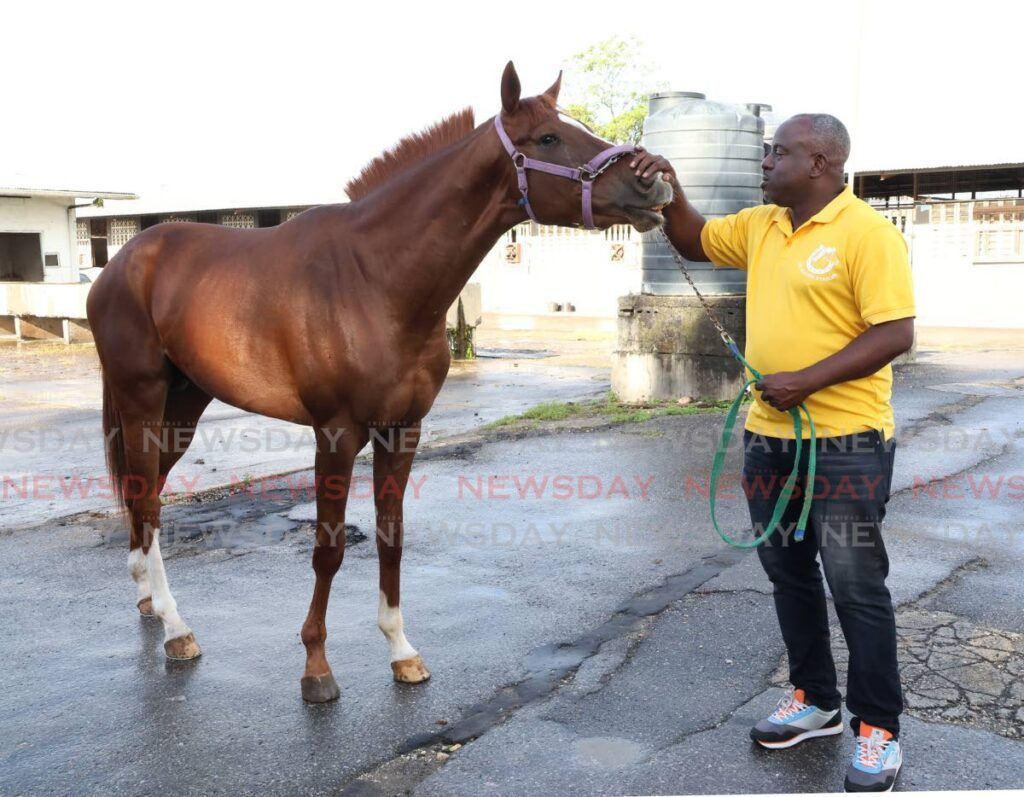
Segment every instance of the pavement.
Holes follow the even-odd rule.
[[[312,706],[302,703],[297,685],[305,657],[298,633],[311,595],[312,510],[306,471],[180,500],[164,508],[165,555],[171,587],[205,654],[194,663],[169,663],[163,656],[159,623],[138,617],[120,522],[98,505],[59,504],[41,515],[30,500],[4,506],[0,524],[0,794],[179,794],[520,795],[818,792],[840,789],[853,744],[849,733],[772,754],[751,745],[746,731],[781,695],[783,651],[765,578],[754,556],[726,547],[713,535],[701,491],[721,417],[711,414],[663,417],[643,423],[514,435],[476,432],[466,413],[506,414],[512,402],[591,396],[607,388],[607,369],[522,355],[530,346],[512,336],[487,342],[511,356],[478,361],[463,392],[455,392],[435,448],[417,461],[407,502],[402,604],[407,634],[434,674],[427,684],[406,687],[391,680],[386,643],[376,627],[377,573],[370,494],[349,501],[349,548],[330,603],[328,653],[343,695],[336,703]],[[900,440],[886,530],[908,708],[902,737],[907,757],[897,790],[1024,788],[1024,513],[1024,352],[1014,347],[920,349],[917,362],[899,367],[895,401]],[[23,379],[4,380],[3,394],[19,397],[23,424],[36,429],[29,397],[44,392],[35,366],[24,365]],[[44,415],[45,428],[99,425],[95,406],[75,406]],[[747,525],[745,505],[723,499],[719,519],[735,530]],[[572,355],[583,356],[608,344],[599,336]],[[369,462],[362,460],[355,475],[369,479]],[[842,663],[842,638],[835,630],[835,652]],[[738,471],[738,451],[726,465]]]

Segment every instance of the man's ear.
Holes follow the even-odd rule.
[[[820,177],[828,171],[829,167],[829,162],[827,157],[821,153],[812,154],[812,161],[809,175],[812,179]]]

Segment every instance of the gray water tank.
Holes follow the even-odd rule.
[[[760,164],[763,158],[764,121],[745,107],[708,101],[704,94],[692,92],[664,92],[651,95],[642,143],[648,149],[667,157],[673,165],[688,199],[705,218],[722,217],[762,203]],[[693,294],[659,233],[655,231],[642,235],[642,293],[659,295]],[[699,290],[708,295],[733,295],[745,293],[745,272],[734,269],[714,268],[709,262],[686,264]]]

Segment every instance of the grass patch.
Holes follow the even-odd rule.
[[[621,402],[611,390],[603,398],[576,402],[546,402],[529,409],[520,415],[506,416],[484,426],[484,430],[538,422],[562,421],[571,419],[602,418],[614,424],[640,423],[656,417],[672,415],[690,415],[708,413],[722,413],[730,407],[731,401],[697,401],[687,404],[680,404],[674,400],[628,404]]]

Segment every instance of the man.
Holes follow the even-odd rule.
[[[914,303],[906,246],[899,232],[844,185],[844,166],[851,142],[841,121],[827,114],[802,114],[781,124],[762,164],[766,204],[721,219],[705,220],[687,201],[667,159],[641,149],[631,163],[639,176],[649,179],[661,172],[677,194],[665,212],[667,236],[687,259],[747,270],[747,360],[762,373],[746,423],[743,480],[754,530],[763,532],[795,457],[791,409],[805,402],[817,428],[818,442],[814,499],[805,539],[798,543],[793,535],[802,502],[794,495],[779,525],[757,553],[773,587],[775,607],[788,654],[792,688],[773,713],[751,730],[751,737],[765,748],[785,748],[814,737],[843,733],[819,554],[850,653],[846,700],[858,744],[845,781],[847,791],[890,791],[903,760],[898,738],[903,701],[897,664],[894,610],[887,586],[888,560],[880,530],[889,494],[894,453],[891,360],[912,346]],[[806,477],[807,445],[803,447],[801,474]]]

